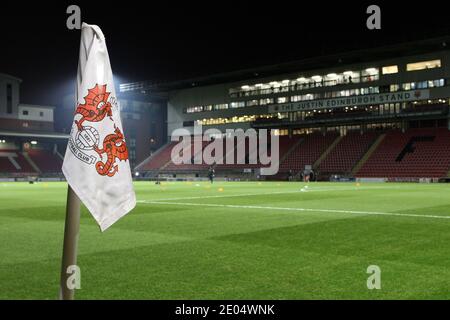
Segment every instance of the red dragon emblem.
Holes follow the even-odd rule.
[[[82,124],[84,121],[97,122],[101,121],[108,115],[110,118],[112,115],[112,107],[108,100],[110,93],[106,91],[106,85],[97,85],[93,88],[88,90],[88,94],[85,98],[85,104],[79,104],[76,109],[75,114],[79,114],[83,117],[79,120],[76,120],[75,123],[80,131],[84,130]]]
[[[128,160],[128,150],[122,133],[119,128],[115,127],[115,132],[106,136],[103,142],[103,149],[99,149],[96,145],[94,149],[100,156],[102,159],[102,154],[107,153],[107,162],[98,161],[96,164],[96,170],[100,175],[112,177],[118,170],[118,166],[115,162],[116,157],[120,160]]]
[[[113,177],[119,170],[119,166],[115,161],[125,161],[129,159],[128,151],[124,136],[120,129],[116,125],[113,118],[113,108],[111,102],[108,102],[111,93],[106,91],[107,85],[102,85],[96,84],[94,87],[88,90],[88,95],[84,97],[86,103],[77,105],[75,114],[80,114],[82,117],[74,122],[79,132],[74,135],[71,139],[71,149],[77,158],[85,163],[92,164],[96,162],[95,167],[98,174],[102,176]],[[96,122],[102,122],[107,115],[114,125],[114,132],[106,135],[102,143],[99,143],[99,134],[97,128],[88,126],[83,127],[83,121]],[[93,150],[100,156],[100,159],[84,153],[83,150]],[[103,163],[104,155],[106,153],[106,161]]]

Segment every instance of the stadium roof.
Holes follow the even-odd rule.
[[[0,78],[7,78],[12,79],[19,82],[22,82],[22,79],[19,78],[5,73],[0,73]]]
[[[326,68],[332,66],[354,64],[386,59],[402,56],[416,55],[441,50],[448,50],[447,46],[450,46],[450,35],[440,37],[417,41],[406,42],[398,44],[366,49],[357,50],[314,57],[305,59],[253,68],[243,69],[230,72],[214,74],[200,77],[186,79],[170,82],[159,83],[148,81],[120,84],[120,92],[137,92],[145,94],[158,95],[162,95],[170,91],[175,90],[223,83],[254,79],[299,71],[303,71]]]

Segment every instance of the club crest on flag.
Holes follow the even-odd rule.
[[[93,150],[96,145],[98,145],[99,139],[99,135],[98,131],[94,128],[89,126],[86,126],[82,131],[78,131],[75,138],[77,148],[81,149],[82,150]]]
[[[88,94],[85,98],[85,104],[79,104],[75,111],[75,115],[79,113],[82,117],[78,120],[75,120],[75,123],[80,131],[84,130],[82,124],[85,121],[93,122],[97,122],[101,121],[108,115],[112,119],[112,108],[111,103],[107,100],[110,96],[110,92],[107,92],[106,89],[107,85],[98,85],[98,83],[95,87],[88,90]]]
[[[128,151],[124,136],[119,127],[116,126],[113,119],[113,110],[118,110],[117,104],[115,100],[107,90],[107,85],[100,85],[96,84],[93,88],[88,89],[88,95],[84,97],[85,102],[78,105],[75,112],[75,116],[74,125],[72,129],[71,138],[69,142],[69,148],[78,159],[89,165],[95,164],[96,171],[100,175],[110,177],[114,176],[119,170],[116,160],[120,161],[124,161],[128,160]],[[97,123],[99,124],[104,121],[111,121],[113,125],[114,131],[109,134],[104,138],[101,144],[98,130],[94,127]],[[83,122],[90,122],[93,126],[83,126]]]
[[[79,58],[74,106],[74,117],[62,168],[65,177],[70,187],[91,213],[103,232],[136,206],[136,198],[133,186],[129,155],[123,127],[121,122],[119,102],[116,95],[112,71],[104,36],[99,26],[82,24]]]
[[[119,128],[115,127],[114,133],[107,135],[103,142],[103,149],[99,149],[96,145],[94,148],[96,152],[101,156],[105,153],[107,158],[106,162],[98,161],[96,164],[96,170],[100,175],[112,177],[119,170],[115,160],[123,161],[128,160],[128,150],[122,133]]]

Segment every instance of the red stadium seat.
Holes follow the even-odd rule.
[[[438,178],[446,176],[450,168],[450,131],[445,128],[438,128],[436,129],[411,129],[402,134],[400,131],[394,131],[388,132],[386,136],[378,147],[371,156],[364,164],[357,174],[357,177],[370,177],[393,178],[399,177],[408,178]],[[418,141],[414,142],[412,151],[405,154],[401,161],[395,161],[411,140],[419,137],[432,137],[433,141]]]
[[[43,173],[56,173],[61,171],[62,165],[62,159],[58,155],[46,150],[38,150],[32,149],[27,151],[30,158],[37,166]]]
[[[301,171],[305,169],[305,165],[313,165],[332,143],[338,137],[338,133],[328,133],[324,135],[320,133],[315,133],[310,135],[302,136],[303,140],[296,149],[292,151],[280,165],[280,172],[287,172],[290,170],[297,171]]]
[[[171,142],[160,149],[143,164],[139,169],[144,171],[149,170],[157,170],[159,169],[168,163],[171,159],[171,154],[172,148],[178,143],[174,142]]]
[[[18,164],[19,168],[16,168],[12,162],[7,157],[1,156],[0,159],[0,173],[16,173],[21,174],[32,173],[36,173],[36,170],[30,165],[28,161],[19,150],[11,150],[1,149],[0,154],[12,154],[14,161]]]
[[[378,136],[378,133],[374,132],[369,132],[362,134],[359,132],[350,132],[340,140],[338,144],[333,149],[319,166],[318,170],[322,173],[335,174],[339,174],[343,173],[346,174],[350,173],[353,168],[364,155]]]

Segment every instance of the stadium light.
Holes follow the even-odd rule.
[[[37,145],[38,142],[33,140],[34,141],[29,142],[33,145]]]

